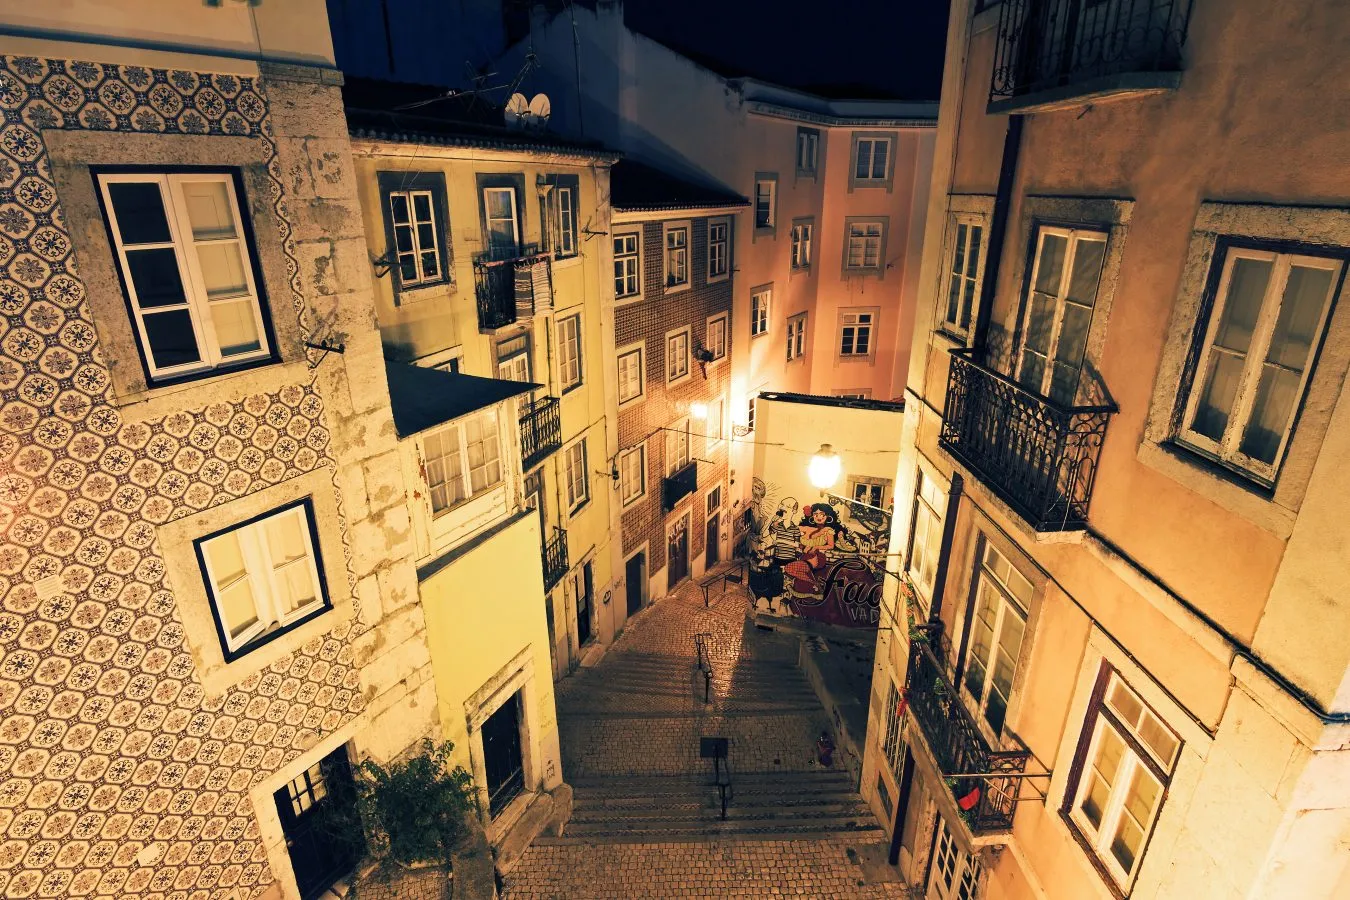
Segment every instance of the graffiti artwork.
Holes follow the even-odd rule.
[[[802,507],[794,496],[778,497],[775,487],[756,477],[752,483],[752,495],[743,515],[749,568],[749,586],[758,607],[764,602],[770,612],[800,616],[833,625],[877,627],[885,577],[883,571],[891,521],[891,512],[828,494],[821,500]]]

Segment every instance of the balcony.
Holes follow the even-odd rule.
[[[550,257],[549,253],[540,253],[537,245],[527,245],[518,249],[489,251],[474,258],[475,284],[480,332],[490,332],[552,310],[552,287]]]
[[[1158,93],[1175,89],[1180,83],[1182,55],[1193,0],[1004,0],[1001,7],[988,113],[1031,112],[1078,106],[1103,98]]]
[[[940,446],[962,464],[1039,533],[1084,530],[1100,453],[1110,417],[1118,408],[1114,405],[1064,407],[1030,392],[1006,376],[975,362],[970,351],[957,349],[952,356]]]
[[[565,575],[569,567],[568,558],[567,535],[566,530],[555,527],[553,537],[545,541],[542,551],[543,574],[545,591],[551,590]]]
[[[545,459],[560,448],[562,443],[559,410],[559,398],[546,396],[522,405],[520,417],[520,432],[522,468],[527,471]]]
[[[928,641],[940,634],[938,630],[925,625],[929,639],[911,640],[906,696],[910,711],[922,730],[924,740],[961,813],[961,817],[974,835],[1010,830],[1022,780],[1031,754],[1025,747],[1009,750],[994,750],[987,742],[970,712],[958,697],[958,690],[935,655]]]
[[[684,497],[694,492],[697,488],[697,461],[692,461],[663,480],[662,489],[662,501],[663,511],[669,512]]]

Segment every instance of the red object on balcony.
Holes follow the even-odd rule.
[[[958,806],[964,811],[968,811],[974,808],[979,802],[981,794],[980,788],[976,787],[967,794],[957,799]]]

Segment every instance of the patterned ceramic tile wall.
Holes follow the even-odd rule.
[[[91,320],[41,133],[45,128],[259,136],[272,146],[265,86],[253,78],[8,56],[0,61],[0,533],[0,895],[7,897],[127,896],[172,900],[220,898],[237,885],[249,897],[273,880],[246,795],[250,784],[298,755],[308,732],[332,730],[360,710],[359,671],[351,665],[347,628],[336,629],[215,699],[205,697],[187,648],[156,542],[156,526],[332,463],[322,401],[310,384],[280,383],[267,393],[145,422],[125,422],[110,401],[110,379]],[[272,184],[297,317],[306,316],[273,147]],[[151,840],[169,846],[159,865],[140,868],[134,857]],[[36,583],[59,578],[60,592],[41,600]]]

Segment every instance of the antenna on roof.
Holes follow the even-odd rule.
[[[513,92],[504,109],[505,124],[512,128],[524,128],[529,124],[530,112],[530,106],[523,94]]]

